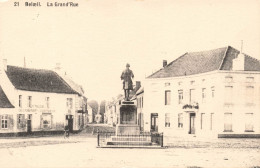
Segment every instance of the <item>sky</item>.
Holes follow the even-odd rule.
[[[252,0],[211,0],[203,1],[181,0],[127,0],[123,1],[109,0],[70,0],[73,2],[78,3],[80,7],[47,7],[46,3],[54,1],[41,1],[41,7],[25,7],[23,0],[18,1],[20,6],[15,8],[13,0],[0,1],[0,59],[7,59],[9,65],[23,66],[25,57],[27,68],[54,69],[56,63],[60,63],[62,68],[74,81],[83,86],[86,97],[100,101],[109,99],[123,93],[120,75],[125,68],[126,62],[130,64],[135,76],[134,81],[143,81],[146,77],[162,67],[163,60],[170,62],[187,52],[200,51],[224,47],[229,45],[238,49],[241,47],[241,40],[243,40],[243,52],[255,58],[260,59],[260,1]],[[66,2],[63,0],[56,0],[56,2]]]

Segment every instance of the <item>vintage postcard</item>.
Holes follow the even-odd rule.
[[[193,168],[204,167],[253,168],[260,167],[260,0],[254,0],[159,0],[30,0],[0,0],[0,167],[20,167],[24,168],[53,167],[144,168],[159,168],[186,167]]]

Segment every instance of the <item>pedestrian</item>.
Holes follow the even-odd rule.
[[[66,125],[64,131],[64,138],[69,138],[69,129],[68,125]]]

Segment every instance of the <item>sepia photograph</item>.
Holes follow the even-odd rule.
[[[170,168],[260,168],[260,0],[126,0],[122,1],[116,0],[0,0],[0,168]]]

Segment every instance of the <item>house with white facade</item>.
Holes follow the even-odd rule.
[[[145,90],[143,111],[144,115],[144,131],[162,132],[167,136],[181,136],[226,137],[255,137],[260,136],[260,61],[245,54],[232,47],[226,47],[207,51],[186,53],[175,60],[168,64],[164,60],[163,68],[146,78],[144,85]]]
[[[0,101],[0,115],[1,121],[0,133],[20,133],[46,131],[60,131],[64,130],[65,124],[69,126],[70,131],[76,131],[82,128],[82,124],[85,119],[83,114],[85,110],[86,98],[84,98],[83,91],[80,92],[57,73],[51,70],[26,68],[6,65],[6,63],[2,64],[0,62]]]

